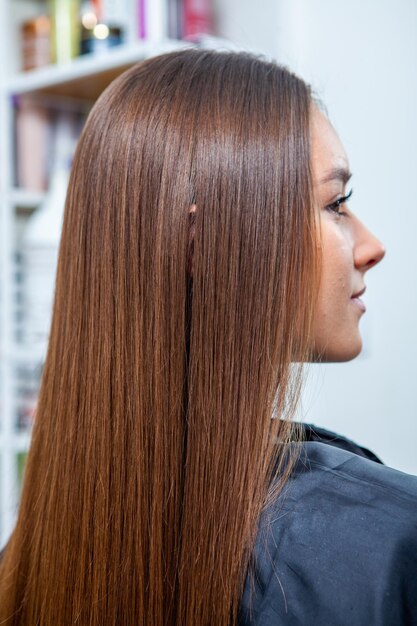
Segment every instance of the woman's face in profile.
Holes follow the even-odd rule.
[[[346,187],[350,175],[347,156],[339,137],[323,113],[314,105],[312,115],[311,138],[313,184],[321,234],[322,274],[313,328],[314,354],[315,359],[323,361],[346,361],[354,358],[361,352],[362,342],[359,330],[359,322],[365,311],[365,306],[359,296],[365,288],[365,273],[383,258],[385,251],[383,246],[349,209],[345,202],[336,202],[346,196],[348,191]]]

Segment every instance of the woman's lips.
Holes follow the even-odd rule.
[[[361,299],[360,296],[362,296],[364,293],[366,289],[365,285],[361,290],[357,292],[352,295],[351,299],[355,306],[359,308],[360,311],[364,313],[366,311],[366,307],[364,303]]]
[[[366,307],[363,301],[357,296],[356,297],[352,297],[351,300],[362,312],[364,312],[366,311]]]

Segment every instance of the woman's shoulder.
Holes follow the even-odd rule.
[[[352,495],[357,494],[362,490],[367,491],[371,490],[375,495],[375,490],[383,491],[384,497],[380,502],[386,506],[388,492],[392,500],[392,506],[396,503],[400,506],[405,502],[412,502],[415,506],[417,495],[417,477],[385,465],[378,456],[368,449],[341,435],[310,424],[305,424],[305,440],[302,446],[300,457],[294,472],[294,477],[299,487],[303,484],[309,485],[317,479],[326,487],[327,493],[331,494],[334,487],[339,492],[344,489]],[[410,512],[414,516],[417,510],[413,507]],[[408,510],[407,503],[404,508]]]
[[[278,616],[283,624],[307,624],[311,626],[326,624],[365,624],[379,626],[417,624],[417,477],[386,466],[371,451],[340,435],[312,425],[306,425],[306,441],[302,442],[299,460],[281,495],[262,514],[252,564],[256,583],[251,590],[251,576],[247,578],[241,606],[240,625],[254,624],[261,626],[276,624]],[[252,618],[250,612],[250,599],[253,595]]]

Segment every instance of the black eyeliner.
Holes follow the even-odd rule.
[[[340,198],[334,202],[326,206],[325,208],[332,211],[336,213],[336,214],[343,215],[343,213],[339,212],[336,210],[339,206],[343,204],[348,200],[349,200],[352,195],[353,191],[353,187],[347,195]]]

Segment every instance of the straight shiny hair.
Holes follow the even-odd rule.
[[[86,121],[74,158],[67,195],[58,261],[51,327],[17,520],[0,565],[0,624],[11,626],[110,626],[229,626],[235,624],[261,513],[281,492],[298,458],[303,433],[293,418],[301,388],[303,363],[310,360],[312,318],[320,273],[310,163],[310,112],[313,100],[308,86],[285,68],[252,54],[189,48],[149,59],[124,72],[99,97]]]

